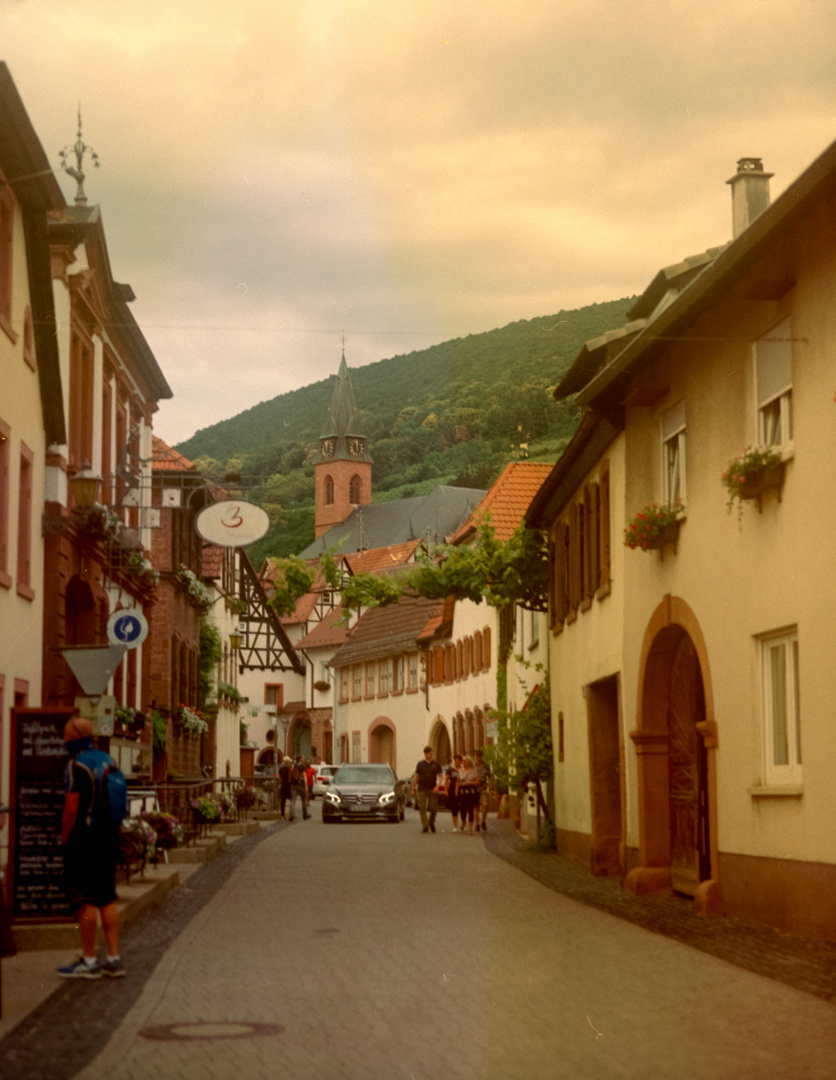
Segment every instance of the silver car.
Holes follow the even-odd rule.
[[[340,765],[323,797],[322,822],[329,823],[345,820],[384,820],[396,823],[403,820],[405,815],[405,783],[397,779],[389,764],[358,763]]]

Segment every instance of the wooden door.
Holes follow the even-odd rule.
[[[693,896],[699,882],[708,876],[707,803],[705,749],[695,724],[705,719],[704,693],[697,654],[689,637],[684,633],[675,653],[671,667],[669,695],[669,721],[670,741],[669,764],[672,885],[675,891]]]

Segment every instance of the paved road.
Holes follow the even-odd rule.
[[[535,1080],[602,1078],[793,1080],[836,1077],[836,1009],[831,1005],[556,894],[489,853],[480,839],[446,833],[423,835],[412,811],[404,824],[323,826],[317,817],[265,838],[174,943],[102,1053],[78,1076],[83,1080],[228,1080],[230,1076],[275,1080]]]

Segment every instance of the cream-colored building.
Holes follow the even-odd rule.
[[[531,509],[530,521],[549,527],[555,547],[551,658],[554,736],[564,744],[557,779],[559,841],[563,849],[592,859],[593,868],[623,873],[626,887],[639,892],[675,891],[694,898],[698,909],[739,915],[836,940],[836,836],[832,827],[836,806],[831,774],[836,748],[832,551],[834,520],[827,497],[836,480],[832,433],[836,343],[836,143],[770,206],[767,175],[758,159],[742,158],[732,179],[734,240],[659,273],[629,314],[633,321],[618,333],[588,344],[556,391],[575,394],[586,411],[582,429]],[[589,600],[588,568],[594,565],[595,507],[585,496],[587,482],[609,464],[610,595]],[[658,549],[625,548],[622,528],[646,508],[680,499],[682,510]],[[729,514],[723,475],[747,446],[769,445],[780,463],[747,482]],[[618,860],[608,834],[618,825]]]
[[[16,707],[39,707],[42,702],[42,651],[44,608],[44,544],[41,530],[47,446],[65,437],[58,355],[48,316],[54,316],[49,248],[46,236],[48,211],[62,210],[65,203],[5,64],[0,63],[0,632],[0,803],[10,803],[11,711]],[[8,859],[8,824],[0,832],[0,869],[5,869]]]

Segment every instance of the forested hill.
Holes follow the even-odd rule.
[[[373,462],[374,501],[423,494],[439,483],[487,488],[507,461],[524,456],[552,461],[570,438],[576,424],[576,410],[571,403],[556,404],[549,393],[587,340],[624,323],[632,297],[539,318],[519,321],[499,329],[461,338],[355,369],[347,355],[351,378]],[[333,377],[276,397],[195,434],[176,448],[209,475],[221,478],[225,469],[241,470],[252,499],[270,510],[276,524],[251,554],[256,561],[266,554],[286,554],[301,549],[313,536],[313,465],[331,397]],[[334,352],[334,375],[340,356]]]

